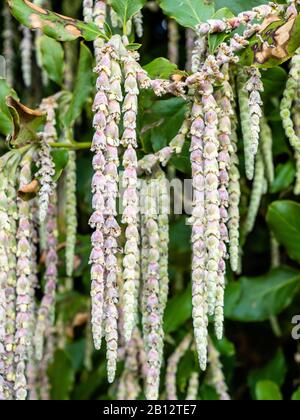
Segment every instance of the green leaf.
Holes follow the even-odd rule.
[[[225,314],[226,318],[242,322],[262,322],[270,319],[270,317],[278,315],[291,304],[295,296],[299,292],[300,286],[300,272],[291,268],[286,267],[282,267],[277,269],[272,270],[268,273],[262,276],[256,277],[242,277],[238,283],[233,282],[228,284],[225,294]]]
[[[215,389],[211,386],[204,383],[201,387],[200,390],[200,392],[201,400],[206,401],[218,401],[219,399],[219,397]]]
[[[110,3],[111,6],[115,11],[120,19],[122,19],[124,32],[126,33],[126,25],[129,20],[140,10],[141,10],[147,0],[111,0]]]
[[[283,399],[280,389],[277,384],[271,381],[261,381],[257,384],[256,389],[256,399],[260,401],[282,401]]]
[[[151,107],[144,107],[144,104],[140,104],[142,111],[140,114],[140,119],[142,126],[140,129],[140,136],[142,144],[147,145],[152,145],[152,149],[156,152],[168,145],[177,134],[183,122],[186,111],[186,102],[179,98],[170,98],[172,99],[156,100],[153,101]]]
[[[75,388],[72,400],[91,400],[94,394],[101,385],[105,384],[107,380],[106,377],[106,364],[103,362],[101,362],[98,368],[90,374],[86,380],[79,383],[77,387]]]
[[[42,8],[26,0],[6,0],[11,10],[12,15],[22,24],[32,29],[39,29],[46,35],[59,41],[71,41],[81,37],[88,41],[92,41],[99,37],[105,38],[105,35],[98,29],[97,25],[90,23],[88,24],[79,20],[66,17]]]
[[[43,126],[46,120],[46,115],[39,110],[33,110],[25,106],[18,101],[10,96],[6,98],[6,102],[13,122],[13,127],[11,139],[11,144],[18,147],[31,143],[38,142],[39,138],[37,134],[39,129]]]
[[[63,120],[65,126],[68,127],[72,126],[80,115],[84,106],[89,98],[93,90],[93,80],[94,82],[92,67],[93,69],[93,57],[88,47],[81,42],[80,55],[76,79],[74,89],[70,106]]]
[[[55,182],[58,181],[61,176],[63,171],[67,165],[68,164],[69,156],[69,151],[66,149],[55,149],[51,151],[51,153],[55,166],[55,173],[54,178],[53,176]]]
[[[176,296],[169,301],[166,308],[164,320],[164,330],[166,334],[172,333],[178,329],[182,325],[186,323],[191,318],[192,314],[192,292],[190,284],[183,294]]]
[[[85,339],[81,339],[68,344],[67,343],[66,350],[72,362],[73,368],[76,372],[80,371],[80,369],[82,369],[84,362],[86,344],[86,340]]]
[[[51,386],[51,396],[52,400],[70,400],[70,393],[73,387],[75,380],[75,373],[71,359],[65,351],[61,350],[57,350],[54,357],[54,360],[49,369],[48,373]]]
[[[263,95],[267,98],[271,96],[276,96],[281,95],[285,88],[286,83],[287,79],[288,76],[286,71],[281,67],[275,67],[266,70],[262,72],[262,79],[264,86],[264,91]]]
[[[192,373],[197,372],[199,368],[198,369],[199,364],[197,356],[195,358],[195,352],[190,349],[185,353],[178,366],[177,379],[178,389],[179,387],[180,392],[184,392],[186,390],[188,382]]]
[[[61,44],[57,41],[45,35],[39,37],[39,43],[38,48],[40,49],[41,55],[42,64],[48,75],[50,79],[56,83],[61,86],[63,84],[64,70],[64,50]]]
[[[7,105],[6,100],[7,97],[10,96],[14,97],[14,99],[18,99],[17,95],[13,89],[9,86],[8,85],[5,79],[0,78],[0,133],[6,136],[12,133],[13,127],[12,118]]]
[[[186,108],[185,104],[181,104],[183,105],[179,107],[178,111],[164,119],[162,123],[158,126],[154,127],[151,132],[151,140],[154,152],[157,152],[169,144],[171,141],[177,134],[184,120],[186,112]]]
[[[272,203],[269,207],[267,215],[267,221],[275,236],[279,243],[285,247],[291,259],[300,262],[300,243],[299,239],[300,235],[300,204],[295,202],[286,200],[287,201],[277,201]]]
[[[246,11],[251,10],[251,9],[260,5],[266,4],[266,0],[246,0],[248,1],[242,0],[233,0],[235,1],[229,0],[215,0],[215,4],[217,10],[221,8],[228,7],[232,10],[232,12],[236,14],[236,15],[244,11]]]
[[[170,61],[165,58],[160,57],[154,60],[148,64],[144,66],[144,70],[146,70],[149,76],[153,79],[169,79],[169,78],[177,69],[178,68],[176,64],[171,63]]]
[[[138,51],[142,46],[142,44],[138,43],[131,43],[127,45],[126,44],[126,49],[129,51]]]
[[[214,2],[208,2],[205,0],[161,0],[160,5],[163,10],[169,17],[173,18],[180,24],[185,27],[195,28],[199,24],[206,21],[212,17],[215,11]]]
[[[300,401],[300,388],[299,386],[298,390],[293,393],[292,397],[292,401]]]
[[[176,259],[179,254],[183,254],[187,253],[190,254],[191,250],[191,227],[187,224],[185,216],[181,218],[174,223],[171,224],[170,229],[170,247],[171,259],[174,254]]]
[[[293,162],[289,161],[287,163],[283,164],[279,164],[276,169],[276,173],[270,192],[273,193],[277,193],[282,191],[290,187],[292,184],[294,180],[296,172]]]
[[[265,380],[269,380],[275,383],[280,387],[284,384],[287,372],[287,366],[285,358],[282,349],[279,349],[273,359],[266,365],[262,368],[251,372],[248,378],[248,383],[251,389],[253,396],[255,395],[256,386],[258,382]]]
[[[209,35],[208,44],[209,44],[209,48],[211,53],[214,53],[221,43],[225,41],[230,35],[225,33],[221,33],[223,34],[213,34]],[[234,15],[231,10],[226,7],[219,10],[213,15],[212,19],[226,19],[234,17]]]
[[[174,155],[170,161],[170,164],[174,166],[177,170],[187,175],[191,176],[191,169],[190,150],[190,145],[187,141],[184,145],[182,152],[178,155]]]

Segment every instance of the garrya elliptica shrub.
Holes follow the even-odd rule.
[[[299,289],[299,234],[299,206],[295,201],[300,191],[300,1],[292,0],[271,3],[194,0],[172,1],[120,0],[64,0],[60,6],[50,1],[7,0],[2,6],[2,39],[3,55],[0,84],[0,155],[0,400],[91,398],[101,396],[121,400],[242,399],[247,391],[234,387],[235,359],[233,322],[269,322],[276,337],[285,337],[278,315],[290,306]],[[281,349],[263,370],[249,374],[248,383],[253,397],[260,399],[272,393],[278,397],[287,368]],[[60,390],[55,388],[57,364],[67,372]],[[246,333],[241,327],[236,345],[250,346]],[[84,390],[93,373],[100,382]],[[107,367],[107,382],[102,376],[104,359]],[[224,339],[224,319],[231,335]],[[165,41],[162,46],[157,42],[162,33]],[[159,51],[169,58],[156,58]],[[265,278],[249,278],[263,273]],[[294,371],[294,384],[300,383]]]

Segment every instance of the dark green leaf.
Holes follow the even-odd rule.
[[[209,35],[208,44],[209,42],[209,48],[211,53],[214,53],[220,44],[225,41],[228,37],[229,35],[225,33],[221,34],[213,34]],[[218,10],[212,18],[213,19],[226,19],[234,17],[234,15],[230,9],[226,8],[221,8],[223,9]]]
[[[229,0],[215,0],[215,4],[217,10],[223,7],[227,7],[231,9],[236,15],[244,11],[246,11],[250,10],[255,7],[266,4],[266,0],[233,0],[235,1]],[[282,1],[277,1],[277,3],[285,3],[285,1],[284,0]]]
[[[253,278],[249,277],[242,277],[238,283],[230,283],[226,289],[225,298],[225,316],[229,319],[244,322],[259,322],[269,320],[271,316],[274,316],[279,314],[290,305],[296,294],[300,288],[300,272],[291,268],[283,267],[271,271],[265,275]]]
[[[65,323],[72,323],[73,320],[77,313],[82,312],[86,312],[88,309],[88,298],[80,293],[74,291],[58,295],[57,301],[62,315]]]
[[[147,0],[111,0],[110,4],[113,9],[114,9],[118,16],[122,21],[123,25],[124,33],[126,33],[126,25],[129,20],[140,10],[141,10]]]
[[[85,355],[86,341],[87,340],[82,339],[81,340],[72,342],[66,346],[66,350],[72,362],[73,368],[75,372],[80,371],[78,370],[82,369]]]
[[[280,389],[277,384],[271,381],[261,381],[257,384],[256,389],[256,396],[257,400],[262,401],[279,401],[283,400],[283,398]]]
[[[103,361],[97,369],[90,374],[86,380],[81,382],[74,390],[73,400],[91,400],[94,394],[99,387],[107,381],[106,376],[106,365]]]
[[[38,48],[40,49],[42,64],[46,71],[50,79],[59,85],[62,85],[63,81],[64,73],[64,50],[61,44],[57,41],[45,35],[39,37],[39,43]]]
[[[290,187],[292,184],[294,180],[296,172],[293,162],[289,161],[287,163],[283,164],[279,164],[276,169],[276,174],[275,178],[271,187],[271,193],[277,193],[282,191]]]
[[[173,73],[177,70],[177,65],[172,63],[168,60],[165,58],[160,57],[154,60],[145,66],[144,67],[144,68],[152,79],[168,79],[171,75]]]
[[[300,204],[295,202],[286,200],[287,201],[277,201],[272,203],[269,207],[267,216],[267,220],[269,225],[276,237],[279,243],[285,246],[290,257],[300,263],[300,243],[299,239],[300,231]]]
[[[210,1],[208,2],[205,0],[161,0],[160,5],[163,10],[169,17],[173,18],[180,24],[185,27],[195,28],[199,23],[204,22],[212,17],[215,11],[214,2]]]
[[[292,396],[292,400],[295,401],[300,401],[300,386],[297,391],[296,390]]]
[[[164,323],[164,330],[166,334],[172,333],[172,332],[177,330],[180,326],[186,323],[191,318],[192,314],[192,295],[191,286],[188,286],[184,293],[178,295],[170,300],[169,301],[165,312]],[[173,315],[176,314],[176,316]]]
[[[269,380],[275,383],[281,387],[285,380],[287,372],[287,366],[285,358],[282,350],[280,348],[275,356],[267,365],[260,369],[254,370],[256,371],[251,372],[248,378],[248,383],[251,389],[253,396],[255,396],[255,392],[257,383],[264,380]]]
[[[142,44],[136,43],[131,43],[127,45],[126,48],[127,50],[132,51],[138,51],[142,46]]]
[[[150,108],[145,106],[144,104],[140,104],[141,109],[141,113],[140,115],[142,124],[140,137],[143,145],[147,145],[151,144],[153,150],[158,151],[169,144],[176,135],[183,122],[186,111],[186,104],[182,99],[176,98],[170,98],[172,99],[160,100],[154,100]]]
[[[203,384],[200,389],[200,392],[201,400],[208,401],[218,401],[219,399],[219,397],[215,389],[211,386],[204,384]]]
[[[51,151],[51,153],[55,166],[55,170],[54,181],[58,181],[58,180],[62,174],[63,170],[64,170],[68,163],[69,158],[69,154],[68,150],[64,149],[55,149]]]
[[[190,152],[189,150],[190,146],[188,142],[187,141],[184,145],[182,152],[178,155],[174,155],[174,157],[170,160],[170,164],[174,166],[177,170],[189,176],[191,176],[191,167]]]
[[[9,86],[8,85],[5,79],[1,78],[0,79],[0,133],[6,136],[12,133],[13,127],[12,118],[7,105],[6,101],[6,97],[11,96],[15,97],[13,98],[18,100],[17,95],[13,89]]]
[[[69,400],[71,391],[74,384],[75,378],[75,372],[70,358],[66,352],[62,350],[57,350],[55,354],[53,362],[49,368],[49,376],[51,387],[51,396],[53,400]]]
[[[64,123],[66,127],[72,126],[80,115],[83,108],[93,90],[93,73],[92,69],[93,67],[93,57],[88,47],[81,42],[79,63],[77,73],[74,89],[71,101],[70,106],[64,118]]]
[[[287,79],[287,72],[281,67],[273,67],[275,68],[268,69],[262,72],[262,78],[264,86],[264,94],[267,99],[271,96],[276,96],[281,95],[284,90]]]
[[[197,372],[199,368],[199,364],[197,356],[192,350],[188,350],[185,354],[183,358],[181,360],[178,367],[177,378],[178,378],[177,382],[180,392],[184,392],[186,390],[188,382],[192,373]]]

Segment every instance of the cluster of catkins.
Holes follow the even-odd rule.
[[[174,153],[180,153],[187,138],[191,140],[190,145],[194,195],[193,199],[192,228],[193,261],[192,266],[193,298],[193,311],[195,342],[201,368],[205,371],[207,363],[209,317],[214,315],[216,335],[221,340],[223,333],[226,262],[229,257],[233,272],[240,269],[239,233],[240,227],[239,207],[240,195],[237,147],[237,130],[238,122],[235,104],[238,97],[245,152],[247,177],[254,182],[245,228],[246,234],[252,230],[262,195],[274,178],[274,169],[272,161],[272,133],[263,115],[262,100],[263,85],[260,72],[256,67],[241,68],[237,53],[249,46],[249,39],[260,31],[263,20],[275,13],[296,13],[293,3],[287,10],[282,6],[271,3],[229,19],[212,20],[198,26],[195,34],[190,32],[188,42],[195,41],[193,55],[189,58],[193,73],[183,81],[173,82],[149,79],[138,63],[138,54],[127,49],[127,38],[114,36],[96,53],[97,91],[94,104],[94,124],[96,131],[92,146],[94,153],[93,205],[95,211],[89,223],[96,230],[92,237],[93,248],[91,256],[92,274],[92,321],[95,346],[99,349],[103,335],[107,339],[108,379],[113,380],[116,368],[118,342],[117,311],[118,297],[117,276],[120,269],[117,256],[121,249],[121,229],[117,215],[119,150],[123,150],[122,198],[123,214],[121,221],[125,226],[125,240],[123,252],[124,299],[124,335],[127,342],[131,340],[133,331],[138,322],[138,311],[140,291],[141,299],[143,334],[147,364],[146,395],[150,400],[158,397],[160,371],[163,353],[163,315],[168,293],[168,219],[161,210],[157,185],[164,182],[164,175],[158,164],[166,165]],[[187,99],[189,110],[180,131],[171,144],[155,154],[148,155],[138,162],[136,153],[137,143],[136,123],[139,89],[151,88],[158,97],[170,93]],[[209,54],[207,36],[214,33],[230,33],[242,26],[246,28],[241,36],[236,33],[226,42],[221,43],[213,54]],[[144,174],[148,177],[140,185],[137,174]],[[168,193],[166,188],[161,201],[168,202]],[[142,243],[140,256],[139,247]]]
[[[262,196],[266,191],[268,183],[272,184],[274,177],[274,170],[272,152],[272,133],[263,114],[262,101],[263,85],[260,72],[256,67],[240,67],[237,53],[249,45],[248,39],[257,33],[262,26],[256,21],[261,21],[279,11],[284,12],[289,16],[297,12],[293,3],[287,8],[272,3],[255,8],[249,12],[244,12],[234,18],[208,21],[197,28],[198,40],[196,45],[201,45],[201,60],[192,60],[197,64],[192,75],[186,81],[192,101],[190,120],[191,154],[194,194],[194,209],[190,222],[193,227],[192,239],[193,253],[192,279],[193,283],[193,312],[196,348],[198,352],[201,368],[205,370],[207,361],[208,328],[209,316],[214,315],[216,335],[220,339],[223,334],[225,273],[226,269],[226,260],[230,257],[231,269],[237,272],[240,268],[239,234],[239,208],[240,194],[237,146],[237,119],[235,103],[238,96],[241,125],[245,154],[246,174],[249,180],[253,180],[253,186],[248,213],[244,228],[246,235],[253,229]],[[291,90],[295,89],[297,77],[297,54],[292,63],[290,92],[286,91],[282,112],[286,119],[286,125],[294,146],[297,144],[293,128],[292,117],[287,115],[292,101]],[[235,33],[227,43],[221,43],[213,55],[208,53],[205,40],[208,34],[225,32],[230,33],[242,25],[246,27],[242,36]],[[199,50],[195,48],[194,55],[199,56]]]
[[[194,345],[192,336],[190,333],[185,336],[167,362],[166,379],[166,396],[168,400],[178,400],[177,387],[177,372],[181,361],[188,352],[194,351]],[[206,382],[214,387],[220,400],[226,401],[231,399],[228,393],[228,388],[225,379],[219,353],[211,340],[209,340],[209,350],[208,354],[209,364],[209,370],[205,379]],[[190,374],[186,397],[186,400],[197,400],[199,396],[200,376],[199,372],[196,370]]]
[[[53,330],[58,272],[57,239],[57,205],[56,188],[53,179],[55,170],[50,151],[50,142],[56,137],[55,120],[55,98],[48,98],[42,102],[41,109],[46,115],[46,121],[43,131],[39,135],[39,142],[32,145],[24,145],[19,149],[13,150],[4,155],[0,160],[1,170],[0,194],[1,232],[0,259],[1,271],[0,294],[0,400],[50,399],[50,389],[47,374],[48,367],[53,358],[55,348]],[[40,303],[36,292],[41,287],[38,275],[38,265],[39,259],[45,263],[43,295]],[[36,179],[40,186],[38,196],[32,199],[36,190]],[[39,168],[34,174],[34,167]]]
[[[138,63],[138,54],[126,50],[127,40],[115,35],[102,49],[96,68],[97,76],[97,92],[94,103],[94,126],[96,131],[93,140],[92,149],[95,153],[93,164],[95,172],[92,183],[94,212],[90,220],[91,227],[95,229],[92,239],[93,247],[90,260],[92,281],[92,317],[93,335],[96,348],[100,348],[103,335],[107,341],[108,378],[111,383],[114,379],[118,352],[118,312],[117,307],[119,296],[117,281],[118,274],[121,269],[117,256],[123,244],[124,314],[124,335],[126,342],[130,341],[134,329],[138,322],[138,313],[141,270],[143,279],[142,305],[143,309],[143,325],[148,367],[147,384],[146,388],[148,397],[155,400],[158,396],[159,380],[163,344],[162,329],[163,314],[167,299],[168,289],[168,213],[159,212],[160,201],[164,204],[168,198],[163,172],[157,174],[155,192],[146,181],[140,190],[146,189],[145,195],[139,193],[137,149],[137,118],[139,89],[150,87],[151,81]],[[125,227],[125,243],[120,243],[121,230],[117,216],[119,151],[122,146],[124,151],[122,163],[124,171],[120,177],[123,193],[121,198],[122,210],[122,223]],[[141,267],[139,250],[141,241],[139,228],[142,221],[143,240],[147,242],[143,247],[145,259],[145,266]],[[145,200],[141,214],[140,196]],[[119,124],[122,116],[123,133],[121,135]],[[121,83],[124,82],[124,97]]]

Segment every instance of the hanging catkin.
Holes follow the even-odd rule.
[[[39,215],[41,224],[45,221],[47,214],[50,198],[56,187],[56,183],[54,182],[53,177],[55,174],[55,165],[51,153],[51,148],[50,143],[56,140],[57,136],[56,126],[55,111],[57,104],[54,98],[50,97],[42,101],[41,108],[46,114],[46,123],[43,131],[40,136],[41,142],[41,146],[39,152],[39,158],[37,165],[39,169],[36,175],[40,180],[41,187],[39,193]]]
[[[147,356],[148,372],[146,386],[146,396],[148,400],[156,400],[158,397],[163,343],[162,332],[162,322],[159,285],[160,279],[160,267],[159,262],[160,258],[159,245],[160,240],[159,236],[158,215],[157,188],[156,182],[150,180],[147,185],[144,197],[145,203],[143,210],[142,224],[143,224],[145,231],[147,251],[145,267],[143,290],[143,334]]]
[[[194,207],[192,217],[190,221],[192,225],[192,233],[193,255],[192,271],[193,319],[196,347],[200,360],[200,367],[205,370],[207,362],[207,335],[208,319],[207,288],[205,280],[207,254],[205,242],[205,188],[204,165],[204,153],[203,136],[204,132],[203,109],[201,101],[199,97],[195,95],[191,118],[192,122],[191,129],[191,155],[194,195]]]
[[[205,188],[205,217],[206,221],[205,238],[207,252],[206,273],[205,273],[207,289],[208,303],[208,314],[213,315],[216,309],[216,300],[217,286],[220,279],[219,266],[222,255],[221,248],[221,238],[220,225],[221,219],[220,206],[221,202],[218,189],[219,185],[219,179],[221,175],[218,162],[218,157],[219,141],[217,136],[218,132],[218,126],[217,103],[212,95],[213,89],[211,83],[207,83],[203,88],[202,102],[203,106],[205,127],[203,136],[204,144],[204,166]],[[218,319],[220,315],[216,313]]]
[[[89,23],[93,21],[93,6],[94,0],[83,0],[83,11],[84,21],[88,23]]]
[[[139,39],[143,37],[143,31],[144,33],[143,26],[143,15],[141,11],[138,12],[138,13],[133,16],[133,21],[136,33]]]
[[[7,191],[8,181],[4,175],[0,181],[0,227],[1,231],[0,236],[0,290],[0,400],[5,400],[9,398],[8,389],[7,374],[6,370],[7,368],[6,364],[7,352],[6,332],[8,303],[6,296],[6,292],[8,289],[9,274],[8,249],[10,225],[8,214],[7,214],[9,206]]]
[[[272,184],[274,180],[275,172],[273,158],[273,143],[272,132],[265,117],[261,118],[261,130],[260,134],[261,148],[264,161],[266,178],[267,178],[269,185],[273,185]]]
[[[8,234],[8,244],[7,242],[9,274],[6,287],[6,319],[5,330],[6,328],[5,345],[6,356],[5,365],[5,378],[8,384],[9,395],[9,399],[13,399],[13,386],[15,379],[15,371],[14,352],[15,348],[14,344],[16,324],[15,323],[16,316],[15,312],[16,306],[16,286],[17,282],[16,271],[17,259],[16,257],[17,243],[16,239],[17,229],[18,211],[16,202],[17,200],[16,185],[14,177],[8,176],[8,172],[6,175],[8,180],[7,189],[7,198],[9,223],[7,232]],[[1,217],[1,220],[5,222],[5,218]]]
[[[185,33],[186,39],[186,71],[190,72],[192,68],[193,53],[196,35],[194,30],[190,28],[187,28]]]
[[[35,352],[37,360],[41,361],[43,357],[44,353],[45,342],[47,337],[47,332],[53,327],[55,314],[56,293],[58,277],[58,271],[57,238],[58,234],[57,227],[57,197],[56,192],[53,192],[50,200],[46,222],[46,247],[45,254],[46,252],[45,261],[45,286],[44,295],[41,302],[37,317],[37,321],[34,340],[35,344]]]
[[[289,140],[291,144],[298,153],[300,150],[300,138],[295,131],[294,124],[292,117],[293,103],[297,96],[297,92],[299,88],[300,76],[300,49],[298,49],[293,57],[291,61],[291,66],[289,75],[283,97],[281,104],[281,113],[280,113],[284,129]]]
[[[190,377],[188,387],[186,399],[188,401],[193,401],[197,400],[199,389],[200,380],[199,379],[199,373],[197,372],[193,372]]]
[[[231,97],[233,112],[231,118],[231,123],[232,127],[231,134],[230,162],[229,181],[229,186],[228,190],[229,196],[229,208],[228,212],[229,216],[228,226],[229,234],[229,250],[231,267],[234,272],[238,272],[239,262],[239,254],[240,245],[239,247],[240,229],[240,216],[239,207],[241,194],[240,187],[239,159],[238,154],[237,122],[236,111],[234,107],[235,101],[235,92],[232,88],[232,93]],[[231,80],[231,81],[234,86],[234,80]],[[228,89],[231,85],[229,82]]]
[[[105,316],[104,322],[105,328],[105,337],[107,345],[107,353],[108,379],[110,383],[114,380],[116,369],[118,345],[118,311],[117,307],[118,301],[117,274],[118,276],[119,266],[117,257],[118,249],[118,239],[121,235],[121,231],[116,219],[117,213],[117,207],[118,185],[119,178],[118,171],[119,162],[118,153],[118,147],[120,143],[119,125],[120,117],[120,103],[123,98],[121,87],[121,82],[122,76],[120,64],[120,58],[114,49],[111,58],[110,88],[108,91],[108,115],[105,133],[107,145],[106,154],[107,163],[105,169],[106,186],[105,197],[105,209],[106,217],[104,230],[105,238],[104,244],[105,260],[105,275],[106,285],[104,306]]]
[[[169,251],[169,223],[170,201],[168,186],[168,181],[164,172],[160,172],[158,176],[159,199],[158,216],[158,222],[160,241],[160,261],[159,259],[160,267],[160,300],[162,316],[163,318],[168,298],[169,288],[169,273],[168,271],[169,267],[168,263]]]
[[[178,400],[177,393],[177,379],[176,377],[179,363],[182,358],[190,347],[192,340],[191,334],[188,334],[182,341],[176,349],[175,351],[170,357],[167,364],[166,381],[167,400]]]
[[[95,0],[95,2],[93,12],[93,20],[100,30],[103,30],[105,25],[105,21],[107,9],[107,6],[105,0]],[[94,45],[96,61],[97,65],[98,64],[100,59],[101,59],[101,50],[104,44],[104,41],[100,37],[95,40]]]
[[[262,104],[260,94],[263,88],[259,73],[251,68],[249,71],[250,78],[248,78],[248,72],[243,70],[239,70],[237,81],[238,95],[239,99],[241,122],[243,137],[245,154],[246,174],[248,179],[252,180],[254,175],[255,161],[259,143],[260,123],[260,119],[262,115],[261,104]]]
[[[137,331],[135,331],[131,339],[127,344],[126,348],[125,363],[125,367],[119,384],[118,391],[118,400],[130,400],[128,401],[136,400],[139,395],[141,390],[139,382],[139,369],[140,369],[138,356],[139,350],[135,336]]]
[[[257,154],[256,165],[254,179],[247,216],[244,227],[245,233],[249,233],[253,230],[258,213],[262,197],[265,191],[266,187],[265,171],[263,157],[261,151]]]
[[[223,336],[224,310],[224,294],[225,284],[226,260],[228,256],[227,249],[227,245],[229,241],[229,237],[227,225],[229,220],[228,208],[229,206],[229,193],[228,193],[230,181],[230,154],[232,147],[231,143],[232,129],[232,123],[231,121],[233,113],[232,104],[232,90],[229,83],[228,76],[228,69],[226,65],[223,70],[225,79],[221,90],[216,95],[219,106],[219,131],[218,135],[219,143],[219,153],[218,157],[219,165],[219,184],[220,212],[220,232],[221,236],[220,245],[220,253],[219,269],[216,296],[215,321],[216,336],[221,340]]]
[[[32,260],[36,256],[31,254],[33,249],[32,242],[32,232],[33,230],[31,218],[31,204],[18,198],[18,213],[17,248],[16,254],[17,258],[17,266],[16,270],[17,274],[16,293],[16,322],[15,345],[15,354],[16,372],[14,388],[15,392],[15,398],[18,400],[26,400],[28,392],[26,373],[30,350],[33,338],[33,332],[31,326],[31,321],[33,316],[32,312],[35,306],[34,301],[34,289],[36,285],[33,281],[33,264]],[[20,171],[20,189],[31,182],[31,172],[32,156],[28,153],[22,160]]]
[[[66,176],[65,180],[66,186],[66,212],[67,216],[66,221],[66,272],[68,277],[72,276],[74,268],[75,251],[76,241],[77,229],[76,188],[76,183],[77,179],[76,174],[76,153],[70,150],[68,164],[66,170]]]
[[[92,150],[95,154],[93,160],[94,176],[92,184],[93,198],[93,206],[94,212],[90,219],[90,226],[96,230],[92,236],[92,252],[90,257],[91,271],[91,279],[92,319],[91,317],[94,343],[96,349],[100,349],[102,340],[104,293],[104,272],[105,268],[104,251],[104,238],[103,233],[105,221],[105,200],[104,196],[106,189],[106,182],[104,173],[106,164],[106,159],[104,154],[106,149],[106,140],[105,136],[106,120],[108,113],[108,98],[107,93],[109,86],[109,78],[111,70],[111,60],[108,51],[98,63],[97,70],[99,76],[97,86],[98,91],[95,98],[94,105],[94,110],[95,114],[94,121],[95,132],[92,144]]]
[[[254,162],[259,147],[260,133],[260,123],[262,115],[262,104],[261,93],[264,89],[261,77],[260,71],[255,67],[251,67],[247,72],[250,77],[246,83],[245,88],[249,95],[248,104],[249,102],[250,120],[250,141],[249,150],[245,151],[249,154],[248,158],[249,162],[249,168],[248,175],[249,179],[253,179],[253,172],[250,173],[250,166],[252,169],[252,158]]]
[[[209,344],[209,353],[210,373],[209,371],[210,376],[209,381],[215,388],[220,399],[220,400],[227,401],[231,399],[228,393],[228,388],[225,379],[223,371],[223,367],[220,360],[220,355],[214,345],[210,339]]]
[[[293,120],[295,128],[295,133],[298,138],[300,138],[300,88],[298,84],[297,88],[295,100],[292,111],[293,116]],[[296,179],[294,191],[295,195],[300,195],[300,152],[297,150],[295,150],[296,172]]]
[[[14,44],[13,46],[14,40],[14,35],[11,16],[8,8],[5,3],[3,10],[4,27],[2,35],[3,35],[3,52],[5,60],[5,77],[9,85],[12,86],[14,81]]]
[[[22,34],[23,36],[20,47],[21,51],[22,67],[23,80],[26,87],[30,87],[32,82],[32,36],[31,31],[30,29],[26,27],[22,27]]]
[[[139,280],[139,246],[140,240],[138,227],[139,207],[137,171],[137,157],[136,153],[137,143],[137,136],[136,132],[137,124],[138,98],[139,91],[138,87],[135,63],[134,57],[129,54],[124,60],[125,90],[126,95],[124,100],[123,109],[124,115],[123,117],[124,131],[121,144],[125,147],[125,151],[123,159],[123,165],[125,169],[123,176],[123,186],[125,189],[123,196],[123,213],[122,222],[127,225],[125,233],[126,238],[125,251],[125,256],[123,261],[124,269],[123,276],[125,281],[124,288],[124,332],[126,341],[130,340],[137,319]]]
[[[180,39],[178,26],[177,22],[173,19],[168,20],[168,57],[171,62],[175,64],[178,64],[179,60],[179,39]]]

